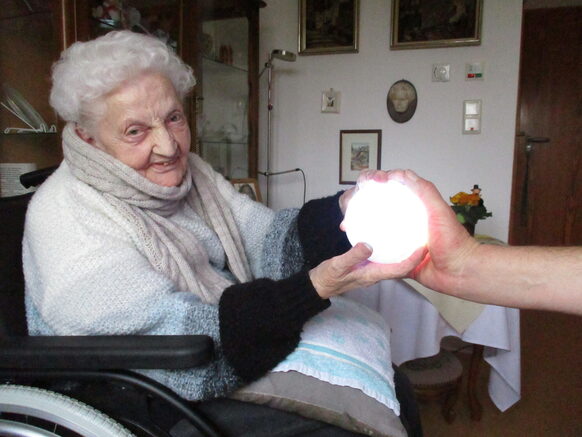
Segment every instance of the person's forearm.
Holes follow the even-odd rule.
[[[340,206],[340,199],[343,192],[339,192],[333,196],[312,200],[306,203],[301,209],[298,216],[298,230],[299,238],[303,251],[305,264],[305,268],[311,269],[328,259],[346,252],[352,247],[344,232],[340,230],[340,225],[343,220],[343,213]]]
[[[505,247],[483,244],[478,247],[469,258],[458,280],[451,284],[451,294],[470,300],[498,305],[525,308],[551,310],[582,314],[582,247]]]
[[[220,336],[224,354],[229,364],[233,367],[235,374],[246,382],[256,380],[274,367],[296,348],[304,324],[312,317],[330,306],[330,301],[321,298],[313,287],[307,272],[303,271],[285,279],[276,281],[264,278],[241,284],[236,284],[224,290],[219,303]]]

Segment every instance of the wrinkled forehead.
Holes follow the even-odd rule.
[[[93,133],[98,124],[106,118],[137,118],[149,115],[150,116],[163,117],[173,110],[182,108],[182,104],[171,81],[163,75],[156,73],[148,73],[136,76],[123,82],[113,90],[93,101],[90,105],[91,109],[83,120],[82,126]]]

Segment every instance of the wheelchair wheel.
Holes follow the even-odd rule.
[[[38,388],[25,386],[7,385],[0,387],[0,436],[23,437],[70,436],[97,437],[135,437],[128,430],[104,414],[90,406],[61,394]]]

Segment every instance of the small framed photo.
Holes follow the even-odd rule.
[[[477,45],[481,44],[482,0],[444,0],[440,1],[414,0],[392,0],[392,9],[391,49],[415,49]]]
[[[328,54],[358,52],[359,26],[359,0],[299,0],[299,24],[298,51],[300,55]]]
[[[237,191],[243,194],[247,195],[253,200],[260,202],[262,202],[260,191],[257,179],[253,178],[246,178],[242,179],[232,179],[231,182]]]
[[[381,130],[340,130],[340,169],[339,184],[355,184],[358,176],[362,170],[371,169],[380,169],[381,163]]]
[[[321,109],[321,113],[340,113],[341,93],[335,90],[332,88],[322,92]]]

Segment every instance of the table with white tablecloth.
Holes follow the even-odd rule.
[[[489,395],[496,406],[503,412],[520,399],[521,388],[520,379],[520,347],[519,310],[511,308],[489,305],[484,305],[475,318],[462,332],[452,326],[429,300],[405,282],[400,280],[387,280],[367,288],[353,291],[344,295],[349,298],[357,301],[377,311],[384,317],[391,329],[391,341],[392,361],[398,365],[409,360],[436,355],[439,351],[442,337],[455,336],[468,343],[484,346],[483,357],[491,367],[488,385]]]

